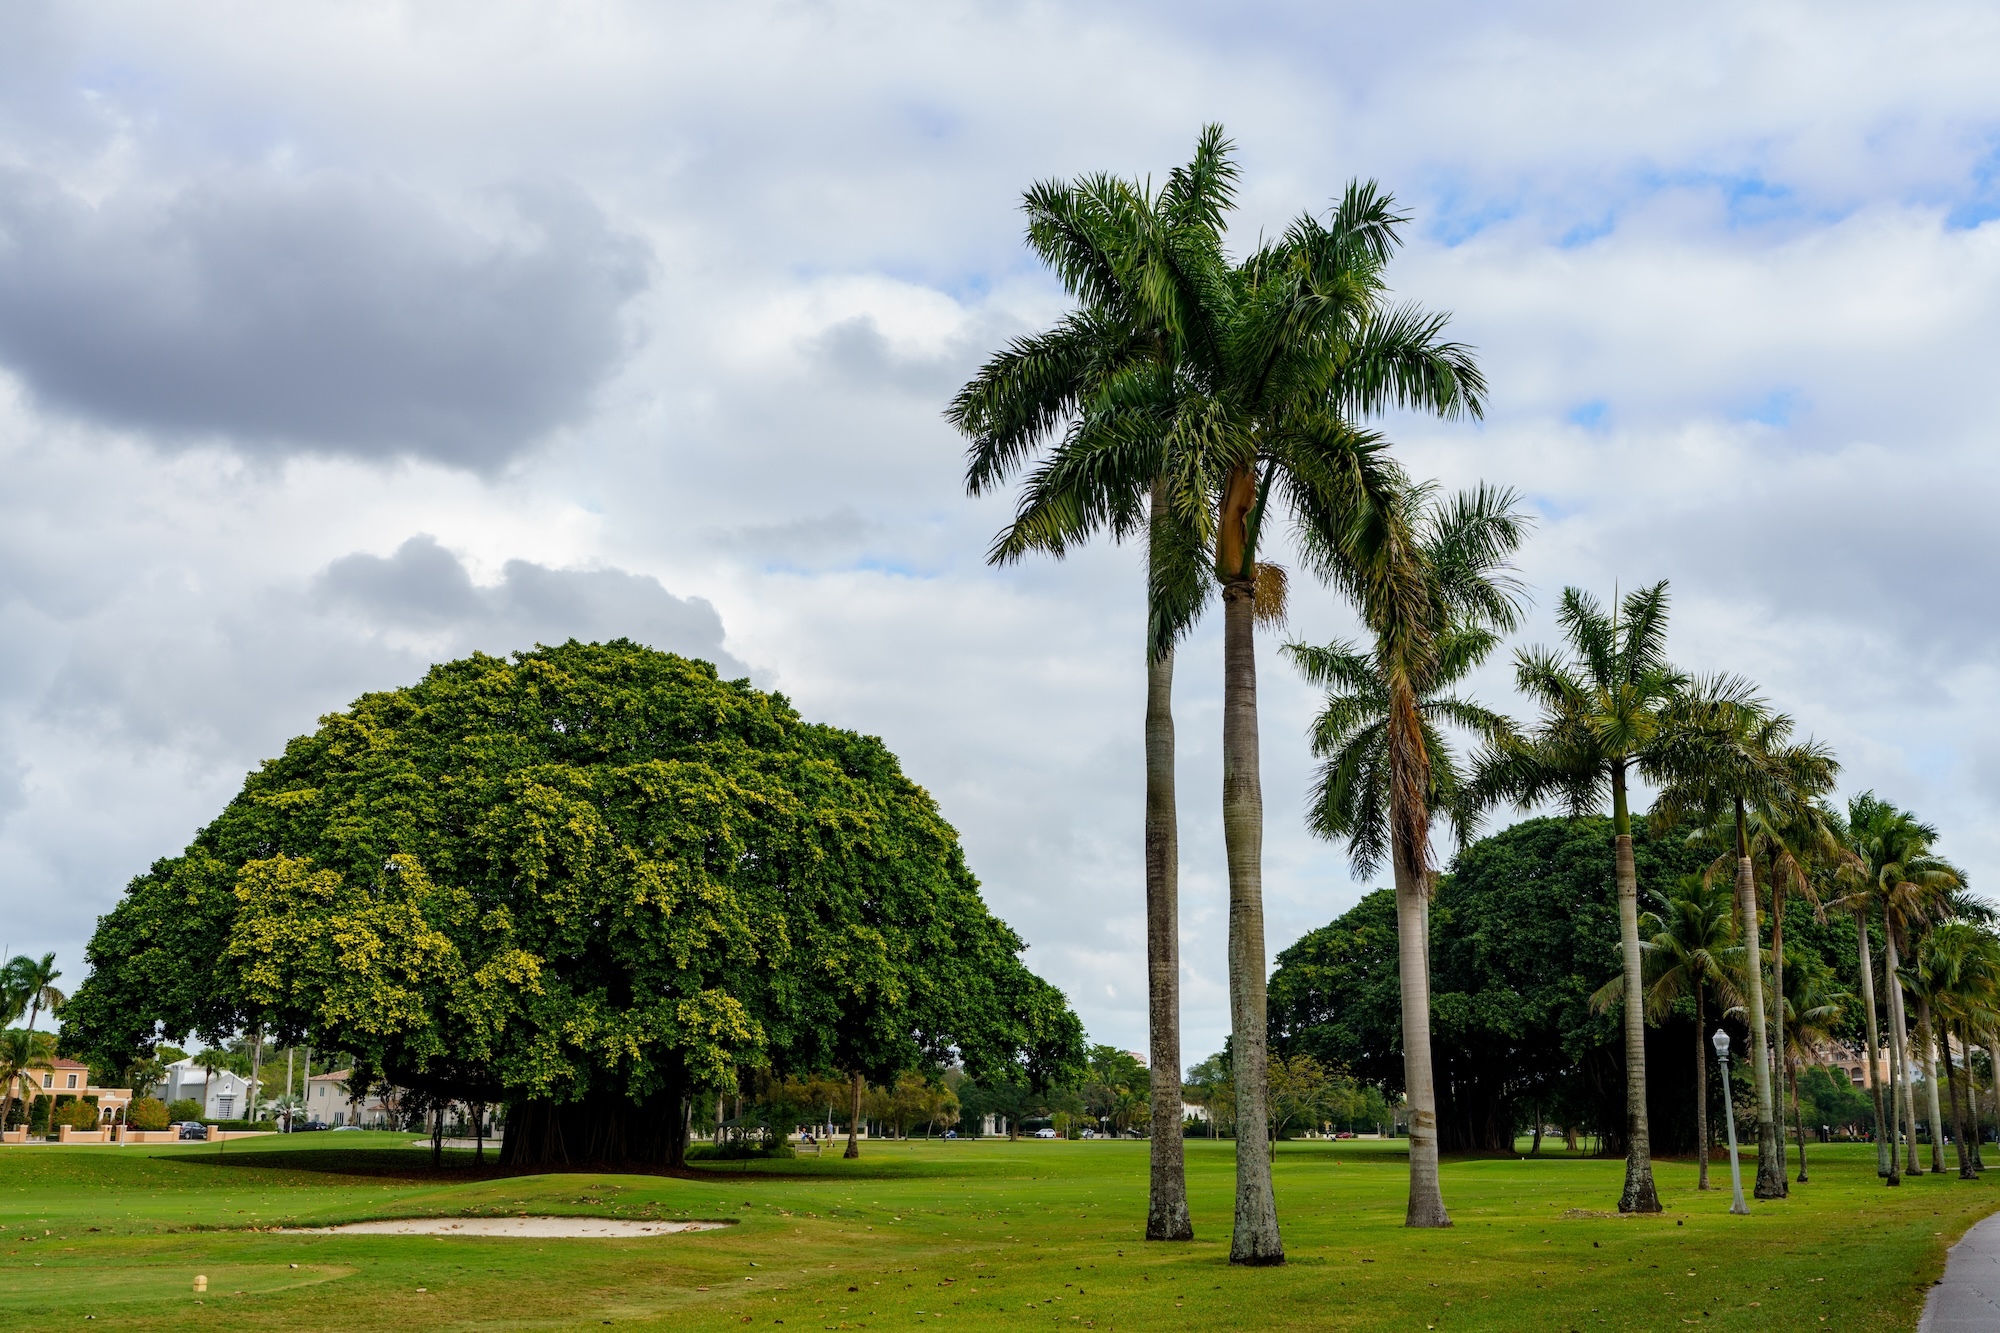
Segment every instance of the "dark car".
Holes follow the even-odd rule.
[[[177,1124],[179,1140],[205,1140],[207,1135],[207,1125],[197,1121],[188,1121]]]
[[[293,1132],[303,1132],[326,1131],[332,1128],[326,1122],[315,1119],[293,1126]]]

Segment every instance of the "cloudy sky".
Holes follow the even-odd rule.
[[[987,350],[1061,312],[1061,294],[1021,248],[1018,195],[1033,180],[1089,170],[1163,174],[1213,119],[1237,139],[1246,179],[1240,241],[1325,205],[1350,176],[1379,178],[1414,215],[1397,294],[1452,311],[1494,385],[1484,424],[1385,423],[1412,469],[1454,485],[1485,479],[1520,487],[1540,519],[1521,565],[1538,598],[1532,642],[1560,589],[1673,581],[1675,655],[1693,669],[1743,671],[1841,755],[1848,791],[1871,787],[1935,820],[1979,884],[2000,869],[1995,499],[1993,389],[2000,352],[2000,12],[1985,4],[1412,5],[954,4],[62,4],[11,0],[0,13],[0,947],[57,951],[73,985],[87,935],[130,877],[214,816],[250,767],[362,691],[408,683],[445,656],[620,634],[713,660],[792,696],[809,717],[882,735],[961,831],[990,899],[1101,1040],[1144,1049],[1140,834],[1141,582],[1131,549],[994,571],[981,557],[1008,504],[964,497],[961,447],[939,409]],[[1219,644],[1211,626],[1183,653],[1179,686],[1187,1056],[1216,1049],[1227,1026],[1219,805]],[[1344,910],[1364,887],[1300,828],[1311,698],[1263,644],[1271,949]],[[1323,640],[1350,629],[1330,595],[1298,587],[1292,633]],[[1499,665],[1481,691],[1511,703]]]

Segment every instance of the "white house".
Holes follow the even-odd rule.
[[[169,1064],[156,1096],[169,1103],[182,1099],[195,1099],[203,1105],[202,1118],[219,1120],[240,1119],[247,1115],[250,1097],[250,1079],[228,1070],[219,1070],[212,1076],[189,1058]]]
[[[347,1085],[352,1070],[342,1070],[313,1076],[306,1080],[304,1107],[307,1118],[335,1126],[350,1124],[378,1128],[388,1125],[388,1112],[381,1098],[371,1093],[357,1105],[351,1101]]]

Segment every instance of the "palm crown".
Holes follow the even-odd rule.
[[[1294,642],[1284,650],[1307,679],[1328,693],[1311,731],[1314,755],[1324,760],[1309,796],[1308,826],[1320,837],[1348,842],[1350,858],[1359,874],[1374,874],[1390,853],[1392,829],[1394,686],[1399,672],[1409,680],[1421,748],[1422,808],[1449,815],[1462,842],[1469,835],[1476,811],[1466,798],[1468,782],[1441,729],[1453,725],[1490,740],[1509,733],[1505,717],[1453,691],[1498,646],[1500,633],[1517,622],[1519,590],[1505,563],[1526,530],[1513,492],[1483,487],[1424,507],[1414,524],[1415,548],[1424,575],[1419,613],[1437,622],[1424,637],[1427,649],[1413,669],[1392,656],[1406,638],[1380,634],[1367,649],[1343,640],[1319,647]],[[1392,608],[1364,608],[1364,618],[1379,623],[1395,616]]]

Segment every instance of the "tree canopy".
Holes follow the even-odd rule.
[[[409,1088],[513,1104],[515,1120],[566,1156],[674,1156],[688,1095],[750,1069],[857,1072],[877,1082],[946,1060],[1041,1081],[1073,1075],[1082,1061],[1081,1029],[1062,996],[1019,962],[1023,942],[985,909],[954,832],[879,740],[803,721],[783,697],[719,678],[712,665],[618,641],[443,663],[413,687],[367,695],[264,764],[182,855],[157,862],[100,923],[88,953],[94,972],[67,1007],[64,1046],[123,1065],[161,1039],[215,1041],[260,1024],[273,1041],[338,1049]],[[549,1110],[593,1103],[649,1120],[605,1134]],[[559,1119],[531,1126],[536,1107]]]

